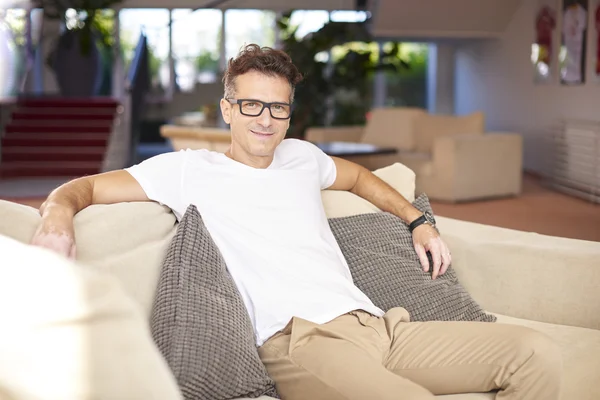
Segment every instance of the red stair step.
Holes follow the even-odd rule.
[[[61,98],[43,97],[38,98],[22,98],[18,103],[19,105],[29,107],[70,107],[93,108],[114,108],[120,103],[113,98],[105,97],[92,97],[90,98],[86,97],[82,98],[74,97]]]
[[[66,162],[73,161],[90,161],[100,162],[104,160],[105,151],[105,147],[42,147],[21,146],[17,147],[7,147],[2,149],[2,154],[1,159],[3,162],[24,161],[62,161]]]
[[[66,128],[77,127],[81,129],[89,127],[98,128],[96,127],[112,128],[112,119],[110,120],[101,119],[95,120],[62,119],[61,120],[55,119],[50,119],[38,117],[33,119],[13,120],[6,126],[15,129],[23,127],[31,127],[44,128],[53,127],[64,127]]]
[[[68,163],[62,162],[3,162],[0,166],[0,178],[31,177],[77,177],[94,174],[101,172],[102,166],[102,162],[72,162]]]
[[[6,134],[13,133],[71,133],[75,134],[88,133],[109,133],[112,128],[109,126],[87,126],[83,127],[77,126],[21,126],[15,126],[9,123],[5,128]]]
[[[12,117],[11,118],[13,123],[19,121],[46,120],[44,121],[53,120],[63,120],[86,121],[108,121],[112,122],[114,118],[114,113],[102,113],[92,114],[83,110],[77,110],[81,113],[74,113],[70,112],[66,113],[62,110],[48,113],[32,111],[23,111],[19,110],[12,113]]]
[[[45,133],[12,133],[5,136],[2,140],[2,147],[7,148],[13,146],[24,146],[41,147],[50,146],[54,147],[59,146],[69,147],[106,146],[108,143],[109,134],[103,134],[85,133],[81,134]]]
[[[25,113],[29,114],[42,115],[68,114],[69,115],[100,115],[105,116],[107,115],[114,116],[116,112],[116,108],[109,108],[105,107],[101,108],[69,107],[17,107],[14,112]]]

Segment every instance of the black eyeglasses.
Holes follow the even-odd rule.
[[[254,117],[261,115],[265,108],[268,108],[272,118],[282,120],[288,119],[291,117],[292,105],[288,103],[274,102],[269,103],[254,99],[226,99],[233,104],[238,104],[242,115]]]

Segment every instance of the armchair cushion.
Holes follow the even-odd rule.
[[[372,110],[369,120],[365,128],[365,132],[362,141],[366,143],[389,147],[394,147],[400,150],[410,151],[415,149],[415,139],[413,134],[415,121],[426,115],[427,111],[421,108],[405,107],[393,107],[388,108],[376,108]]]
[[[170,367],[186,399],[201,400],[226,400],[242,397],[255,397],[275,394],[275,387],[259,357],[252,324],[240,294],[217,247],[205,226],[196,207],[190,204],[179,225],[176,234],[168,249],[161,273],[151,316],[151,332],[156,343]]]
[[[414,120],[414,130],[415,150],[419,152],[426,152],[431,153],[433,149],[433,144],[436,138],[449,135],[464,134],[472,134],[474,135],[483,134],[485,129],[485,119],[483,112],[475,112],[468,115],[460,116],[423,114]]]
[[[412,242],[412,235],[404,222],[392,214],[382,212],[357,215],[343,218],[330,219],[331,228],[348,263],[354,282],[377,306],[385,311],[395,307],[402,307],[408,311],[412,321],[477,321],[494,322],[496,318],[485,313],[458,281],[454,269],[450,268],[445,273],[432,281],[430,268],[429,272],[423,271]],[[432,212],[427,196],[422,195],[413,202],[414,206],[422,211]]]

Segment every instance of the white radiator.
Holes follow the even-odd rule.
[[[551,131],[550,155],[546,178],[547,184],[555,189],[596,203],[600,203],[600,121],[567,120]]]

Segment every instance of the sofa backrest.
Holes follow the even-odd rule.
[[[468,115],[461,116],[449,115],[424,114],[420,115],[413,121],[414,127],[414,150],[418,152],[429,153],[433,152],[433,144],[436,138],[459,134],[470,134],[479,135],[484,133],[485,127],[485,117],[483,112],[475,112]]]
[[[111,274],[120,280],[125,290],[141,307],[146,316],[150,315],[164,255],[178,226],[175,216],[167,207],[151,202],[92,205],[75,216],[75,226],[77,253],[77,260],[82,266],[100,270]],[[40,222],[39,213],[34,208],[6,201],[0,200],[0,235],[4,235],[28,243]],[[375,206],[351,192],[326,190],[321,193],[327,216],[331,218],[379,211]],[[401,164],[394,164],[373,172],[401,193],[409,201],[414,201],[415,185],[415,173]]]
[[[410,151],[415,149],[414,124],[418,117],[427,115],[427,111],[421,108],[411,107],[391,107],[389,108],[374,108],[365,127],[365,131],[362,138],[362,142],[381,146],[392,147],[402,150]]]

